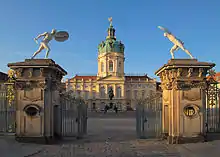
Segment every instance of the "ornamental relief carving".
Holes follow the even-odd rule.
[[[30,90],[29,89],[25,89],[24,92],[23,100],[35,102],[35,101],[39,101],[43,100],[43,90],[42,90],[38,88],[34,88]]]
[[[199,88],[192,88],[192,89],[187,91],[183,91],[183,93],[182,98],[189,101],[196,101],[201,99],[201,89]]]
[[[29,68],[28,75],[28,76],[30,79],[33,75],[33,68]]]
[[[165,70],[165,75],[164,73],[165,77],[165,80],[169,80],[169,71],[167,70]]]
[[[62,84],[60,82],[54,81],[53,81],[51,85],[51,89],[53,90],[57,90],[61,89]]]
[[[44,75],[44,68],[40,68],[40,77],[43,77]]]
[[[199,68],[199,76],[197,76],[201,78],[203,76],[204,70],[203,68]]]
[[[198,117],[200,112],[200,107],[194,104],[188,104],[183,108],[183,112],[186,118],[188,118],[192,119]]]
[[[182,68],[178,68],[177,71],[177,78],[181,77],[182,75]]]
[[[18,80],[15,84],[15,88],[18,90],[31,89],[35,88],[39,88],[46,89],[47,87],[47,85],[45,81],[37,82],[32,82],[30,81],[26,82],[22,81],[18,82]]]
[[[177,69],[173,69],[171,70],[166,70],[162,72],[161,73],[160,75],[161,81],[172,82],[173,80],[181,75],[180,73],[180,69],[179,72]]]
[[[19,68],[15,70],[16,74],[16,76],[19,77],[17,78],[22,77],[23,73],[23,68]]]
[[[172,86],[173,88],[172,83],[173,82],[163,82],[161,85],[162,90],[172,90]]]
[[[206,72],[204,68],[183,68],[185,69],[181,68],[173,68],[175,69],[165,70],[162,72],[160,74],[161,81],[167,80],[171,80],[177,78],[190,78],[194,76],[197,76],[199,78],[205,77]]]
[[[189,82],[179,81],[173,81],[175,80],[171,81],[167,80],[168,81],[163,81],[161,85],[162,90],[173,90],[171,89],[180,90],[188,90],[194,88],[206,89],[207,87],[207,86],[206,82],[191,82],[193,81]]]
[[[169,99],[169,93],[166,89],[163,93],[163,99],[166,103]]]
[[[205,89],[207,85],[206,84],[205,82],[185,82],[181,81],[179,82],[175,82],[173,89],[174,88],[177,90],[181,90],[195,88]]]
[[[193,72],[193,68],[189,68],[188,71],[187,77],[191,77]]]

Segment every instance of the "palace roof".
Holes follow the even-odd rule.
[[[153,80],[153,79],[149,77],[149,76],[145,74],[146,75],[142,75],[138,76],[132,75],[133,76],[129,75],[125,76],[126,81],[132,81],[130,80],[137,81],[142,80],[140,81],[148,79],[149,80]],[[74,77],[69,80],[77,79],[78,80],[79,79],[88,80],[92,79],[90,80],[96,80],[97,78],[97,76],[93,75],[75,75]]]

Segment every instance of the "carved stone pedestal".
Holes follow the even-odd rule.
[[[27,59],[23,62],[9,63],[8,67],[14,70],[16,74],[15,90],[16,92],[16,140],[23,142],[46,143],[50,143],[54,141],[55,137],[61,135],[61,123],[58,119],[55,123],[54,117],[60,115],[55,115],[55,106],[60,105],[59,94],[59,88],[61,84],[61,78],[68,73],[63,69],[52,60],[50,59]]]
[[[205,95],[206,83],[206,75],[208,70],[216,65],[213,63],[199,62],[195,59],[171,59],[154,74],[160,76],[161,81],[161,85],[163,92],[162,122],[162,130],[164,137],[167,137],[169,143],[173,144],[189,142],[193,142],[204,141],[206,136],[205,133],[205,112],[206,99]]]

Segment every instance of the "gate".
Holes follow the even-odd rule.
[[[70,137],[83,138],[85,134],[86,136],[87,130],[87,106],[82,98],[75,98],[68,93],[61,96],[61,108],[60,106],[61,112],[61,136],[64,137]]]
[[[150,138],[157,138],[161,135],[162,125],[162,103],[161,94],[159,93],[155,94],[151,94],[148,99],[137,100],[136,113],[136,128],[137,138],[145,139]]]
[[[211,76],[207,83],[206,98],[206,132],[209,133],[220,133],[220,103],[219,99],[220,97],[219,83]]]
[[[12,134],[10,133],[14,134],[15,132],[15,120],[16,116],[15,103],[13,103],[9,104],[7,98],[7,87],[4,83],[0,83],[0,133],[1,135]]]

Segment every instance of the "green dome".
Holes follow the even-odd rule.
[[[120,53],[124,53],[124,48],[125,48],[123,43],[121,41],[117,41],[115,35],[115,30],[111,24],[110,27],[108,29],[108,36],[107,36],[105,41],[103,41],[99,44],[98,49],[99,54],[106,53],[116,52]]]

